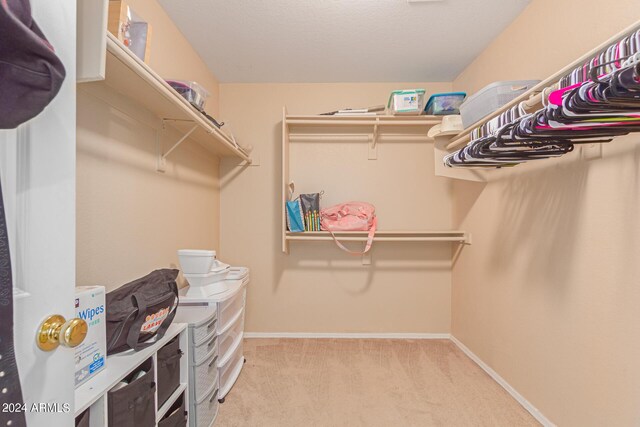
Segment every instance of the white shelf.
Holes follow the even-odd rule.
[[[282,129],[282,173],[281,202],[282,252],[289,254],[289,243],[293,241],[330,241],[334,238],[326,231],[314,232],[292,233],[287,231],[285,204],[287,200],[288,186],[291,180],[290,171],[290,145],[295,142],[318,141],[331,141],[344,142],[361,141],[369,144],[368,153],[368,160],[377,160],[377,142],[386,136],[392,141],[416,140],[430,142],[429,130],[442,123],[442,116],[423,115],[419,116],[393,116],[387,115],[363,116],[298,115],[289,115],[285,106],[283,110]],[[454,230],[385,230],[376,232],[374,242],[446,242],[465,244],[471,244],[470,235],[464,231]],[[342,241],[365,242],[368,236],[368,232],[339,232],[334,234]]]
[[[90,380],[75,390],[75,412],[76,416],[96,402],[107,392],[117,384],[120,380],[128,375],[147,359],[151,357],[163,346],[186,329],[187,325],[179,323],[172,323],[163,337],[152,345],[137,352],[129,351],[113,355],[107,357],[106,365],[105,369]]]
[[[376,231],[374,241],[381,242],[453,242],[470,244],[470,236],[465,231],[452,230],[450,231]],[[318,232],[302,232],[298,233],[286,232],[286,241],[333,241],[332,235],[326,231],[320,231]],[[352,232],[335,232],[336,237],[341,241],[354,241],[363,242],[367,241],[368,236],[368,232],[360,231]]]
[[[172,394],[157,412],[156,417],[156,422],[158,422],[166,415],[168,411],[171,407],[176,401],[179,397],[187,388],[187,383],[183,382],[180,385]]]
[[[341,126],[400,126],[423,127],[430,127],[441,123],[441,116],[389,116],[385,115],[369,116],[341,116],[319,115],[285,115],[285,122],[290,128],[301,127],[318,127]]]
[[[167,124],[186,134],[195,126],[195,130],[190,134],[190,138],[194,140],[216,155],[224,157],[234,156],[251,163],[250,157],[235,146],[231,138],[211,123],[197,110],[192,106],[147,65],[137,57],[116,38],[108,32],[107,37],[106,67],[105,80],[97,82],[86,83],[82,85],[90,90],[94,88],[99,90],[105,87],[133,100],[160,118],[165,119]]]

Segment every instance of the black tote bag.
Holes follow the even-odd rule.
[[[178,291],[176,280],[179,271],[174,269],[163,269],[154,271],[147,275],[106,294],[106,316],[107,354],[109,355],[133,349],[138,351],[152,344],[151,338],[162,338],[175,317],[178,304]]]

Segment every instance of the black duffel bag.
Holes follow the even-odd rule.
[[[109,355],[133,349],[138,351],[152,344],[156,340],[150,341],[153,337],[162,338],[175,316],[178,305],[178,290],[176,281],[179,271],[175,269],[164,269],[154,271],[146,276],[124,285],[106,294],[106,315],[107,353]]]

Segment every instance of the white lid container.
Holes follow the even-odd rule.
[[[211,270],[216,256],[216,252],[212,250],[204,250],[182,249],[177,251],[182,271],[185,274],[206,274]]]
[[[211,284],[217,282],[225,280],[228,273],[229,273],[230,269],[229,267],[223,268],[225,269],[211,271],[205,274],[192,274],[184,273],[184,276],[191,286],[203,286]]]
[[[187,295],[194,297],[205,297],[214,294],[222,293],[228,289],[228,283],[225,279],[229,272],[229,266],[225,269],[220,271],[212,271],[206,274],[184,274],[185,279],[187,280],[190,286],[187,290]]]

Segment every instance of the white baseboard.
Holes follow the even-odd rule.
[[[278,332],[244,332],[244,338],[304,338],[315,339],[319,338],[340,339],[450,339],[450,333],[334,333]]]
[[[450,338],[453,343],[457,346],[471,359],[477,364],[492,378],[501,386],[517,401],[539,422],[545,427],[555,427],[557,426],[548,419],[536,408],[496,372],[476,355],[460,341],[451,334]]]

